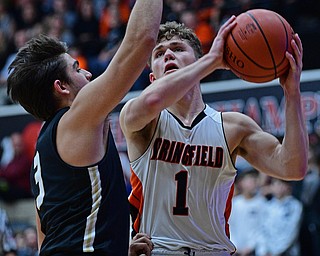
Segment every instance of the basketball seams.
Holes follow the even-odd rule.
[[[234,36],[232,32],[230,34],[232,39],[234,43],[245,57],[258,67],[265,70],[273,70],[274,68],[275,67],[270,67],[270,68],[262,66],[250,57],[242,48],[238,43]],[[273,62],[274,64],[274,61]]]
[[[276,14],[276,15],[280,21],[283,26],[285,32],[286,40],[286,49],[284,50],[288,51],[289,45],[289,31],[288,31],[286,26],[281,16],[280,16]],[[283,58],[277,66],[276,66],[277,68],[282,65],[282,64],[286,59],[285,55],[284,54]],[[284,71],[282,70],[286,69],[286,65],[285,68],[283,68],[280,72],[277,72],[281,74],[281,71]]]
[[[226,42],[224,55],[226,62],[230,65],[230,69],[240,78],[247,81],[261,83],[271,81],[277,78],[288,70],[289,64],[285,54],[286,51],[292,52],[290,45],[290,35],[293,31],[289,23],[280,15],[275,12],[264,9],[253,9],[239,15],[238,19],[238,23],[228,36]]]
[[[274,70],[274,66],[273,68],[269,68],[262,66],[257,63],[246,54],[240,46],[234,37],[233,33],[231,32],[230,34],[234,44],[235,44],[245,57],[258,67],[264,70]],[[265,78],[265,79],[274,78],[274,72],[267,75],[261,75],[255,76],[249,75],[246,73],[241,72],[238,70],[235,71],[241,76],[244,76],[250,78],[256,79]],[[273,62],[274,64],[274,61]]]
[[[267,38],[264,32],[256,18],[249,12],[245,13],[253,20],[258,27],[260,32],[263,37],[269,52],[270,56],[272,60],[274,73],[274,80],[277,76],[277,69],[273,53]]]

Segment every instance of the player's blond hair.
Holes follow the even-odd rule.
[[[203,56],[203,52],[200,40],[199,39],[193,30],[187,27],[182,23],[178,23],[175,21],[170,21],[160,25],[158,36],[156,44],[157,45],[161,42],[165,40],[169,40],[173,38],[174,36],[178,36],[181,40],[186,40],[191,47],[193,48],[195,55],[197,59]],[[148,62],[149,67],[151,67],[151,57]]]

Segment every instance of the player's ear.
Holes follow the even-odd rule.
[[[151,83],[155,81],[156,79],[155,75],[151,72],[149,75],[149,79]]]
[[[62,94],[69,94],[70,92],[68,88],[59,80],[55,80],[54,83],[54,89],[57,93]]]

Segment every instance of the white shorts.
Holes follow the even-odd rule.
[[[157,249],[159,248],[152,250],[151,254],[152,256],[161,255],[173,255],[178,256],[176,255],[183,256],[224,256],[228,256],[232,255],[228,252],[219,250],[212,251],[202,250],[196,250],[188,248],[184,248],[177,250],[173,251],[165,249]]]

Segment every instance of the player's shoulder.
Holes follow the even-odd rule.
[[[231,112],[222,112],[222,115],[224,122],[238,123],[239,122],[250,122],[253,120],[250,117],[242,113],[238,112],[233,112],[229,111]]]
[[[222,115],[223,123],[225,128],[229,128],[227,127],[234,129],[239,130],[239,131],[243,129],[247,131],[251,130],[255,130],[258,129],[258,124],[250,117],[242,113],[238,112],[223,112]]]

